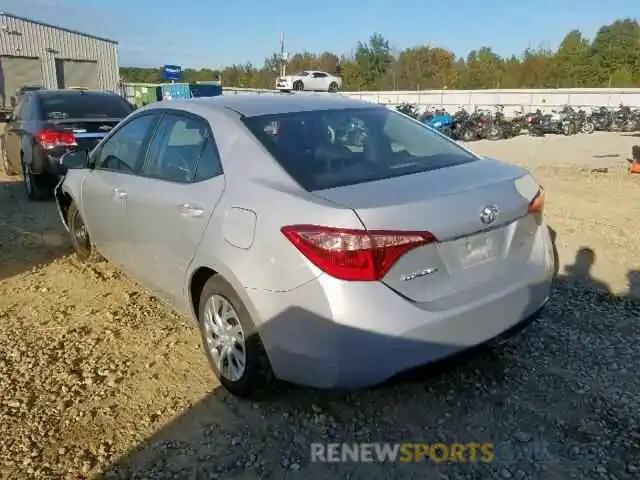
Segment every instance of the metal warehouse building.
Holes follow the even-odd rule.
[[[7,106],[19,88],[27,85],[54,89],[58,88],[81,87],[104,90],[117,90],[119,82],[117,54],[117,42],[66,29],[5,13],[0,12],[0,106]]]

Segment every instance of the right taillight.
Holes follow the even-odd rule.
[[[290,242],[310,261],[322,271],[338,279],[350,281],[376,281],[382,279],[397,260],[403,255],[414,248],[436,241],[435,237],[428,232],[379,231],[371,230],[344,229],[312,225],[293,225],[284,227],[280,230]]]
[[[537,213],[542,214],[544,209],[545,197],[545,193],[543,188],[540,186],[538,191],[534,197],[530,202],[528,208],[528,213]]]
[[[76,138],[73,132],[67,131],[61,131],[49,129],[44,129],[37,132],[36,137],[37,141],[45,148],[50,148],[62,146],[77,146]]]

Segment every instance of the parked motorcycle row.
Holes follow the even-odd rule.
[[[476,109],[470,113],[464,107],[452,115],[443,109],[427,110],[421,113],[414,104],[400,104],[397,110],[418,120],[454,139],[467,142],[481,139],[496,140],[510,138],[525,133],[536,136],[551,134],[571,135],[579,133],[591,134],[596,131],[612,131],[631,132],[640,130],[640,110],[621,105],[615,110],[611,110],[606,107],[593,108],[590,112],[568,106],[551,113],[544,113],[539,109],[531,113],[516,112],[514,116],[507,118],[504,113],[504,107],[500,105],[495,107],[495,111]]]

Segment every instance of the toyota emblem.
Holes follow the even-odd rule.
[[[494,223],[497,218],[499,212],[498,208],[494,205],[490,205],[485,207],[484,207],[480,215],[480,219],[483,224],[488,225]]]

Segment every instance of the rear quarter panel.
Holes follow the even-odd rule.
[[[350,208],[340,207],[330,201],[319,198],[305,191],[296,184],[248,132],[239,120],[219,115],[209,119],[216,138],[222,160],[226,184],[225,192],[211,218],[200,247],[190,268],[190,273],[201,266],[207,266],[219,272],[237,288],[257,289],[277,292],[291,290],[315,278],[322,273],[307,260],[286,238],[281,232],[281,226],[312,223],[347,228],[362,228],[361,222]],[[238,231],[238,226],[231,223],[238,219],[237,208],[254,213],[255,225],[252,240],[240,248],[239,243],[225,237],[225,232]],[[246,230],[246,223],[241,227]]]

